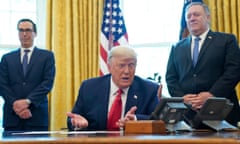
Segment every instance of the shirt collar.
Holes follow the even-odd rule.
[[[25,48],[21,47],[21,51],[23,54],[24,50],[26,50],[27,49],[31,51],[29,52],[32,52],[34,48],[34,46],[31,47],[27,48]]]
[[[110,83],[111,86],[110,87],[111,95],[115,95],[119,88],[113,81],[112,76],[111,78],[111,85]],[[130,87],[122,89],[124,94],[126,94],[129,88]]]
[[[197,37],[200,37],[201,40],[205,40],[206,37],[210,29],[208,28],[206,31],[199,36]],[[195,39],[197,36],[192,35],[192,39]]]

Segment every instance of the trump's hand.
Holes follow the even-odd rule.
[[[119,124],[119,127],[124,127],[126,122],[130,120],[137,120],[136,117],[135,113],[137,109],[136,105],[135,107],[134,105],[126,114],[124,118],[119,120],[117,123],[118,126]]]
[[[77,130],[88,127],[88,121],[82,116],[78,114],[74,114],[74,113],[69,112],[68,111],[67,116],[71,118],[71,121],[72,125],[76,128],[73,130]]]

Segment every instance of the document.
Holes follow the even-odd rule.
[[[49,134],[62,134],[66,135],[71,134],[109,134],[107,133],[112,134],[117,134],[121,132],[119,131],[31,131],[29,132],[15,132],[11,134],[14,135],[34,135]]]

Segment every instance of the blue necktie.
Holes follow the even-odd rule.
[[[27,72],[28,58],[28,52],[30,52],[30,50],[24,50],[24,54],[22,63],[24,76],[25,76],[26,72]]]
[[[202,40],[198,37],[197,36],[194,40],[194,44],[193,53],[193,66],[195,67],[196,64],[198,59],[199,51],[199,41]]]

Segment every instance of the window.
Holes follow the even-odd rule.
[[[46,0],[1,0],[0,3],[0,16],[1,20],[0,39],[0,57],[1,59],[2,55],[19,47],[19,42],[18,38],[17,25],[18,20],[22,18],[29,18],[33,20],[37,25],[38,31],[38,35],[35,40],[37,46],[45,47],[45,27],[46,19],[45,21],[46,15],[45,17],[46,5]],[[0,132],[2,129],[2,109],[4,102],[1,96],[0,97]]]
[[[169,96],[167,89],[165,80],[165,76],[168,58],[170,50],[172,45],[178,41],[179,34],[180,28],[180,22],[184,0],[169,0],[165,1],[159,0],[124,0],[122,4],[125,22],[129,38],[129,42],[135,49],[138,54],[138,64],[136,74],[142,77],[146,78],[150,77],[158,81],[158,76],[161,76],[161,82],[163,85],[163,95]]]
[[[45,46],[45,27],[46,19],[45,21],[46,15],[46,11],[45,13],[46,7],[46,0],[8,0],[6,1],[1,1],[0,4],[0,16],[2,20],[0,32],[0,48],[16,48],[19,44],[18,36],[17,31],[17,23],[19,19],[24,18],[28,18],[32,19],[36,24],[37,22],[38,30],[38,35],[36,39],[36,41],[37,45],[41,46]]]

